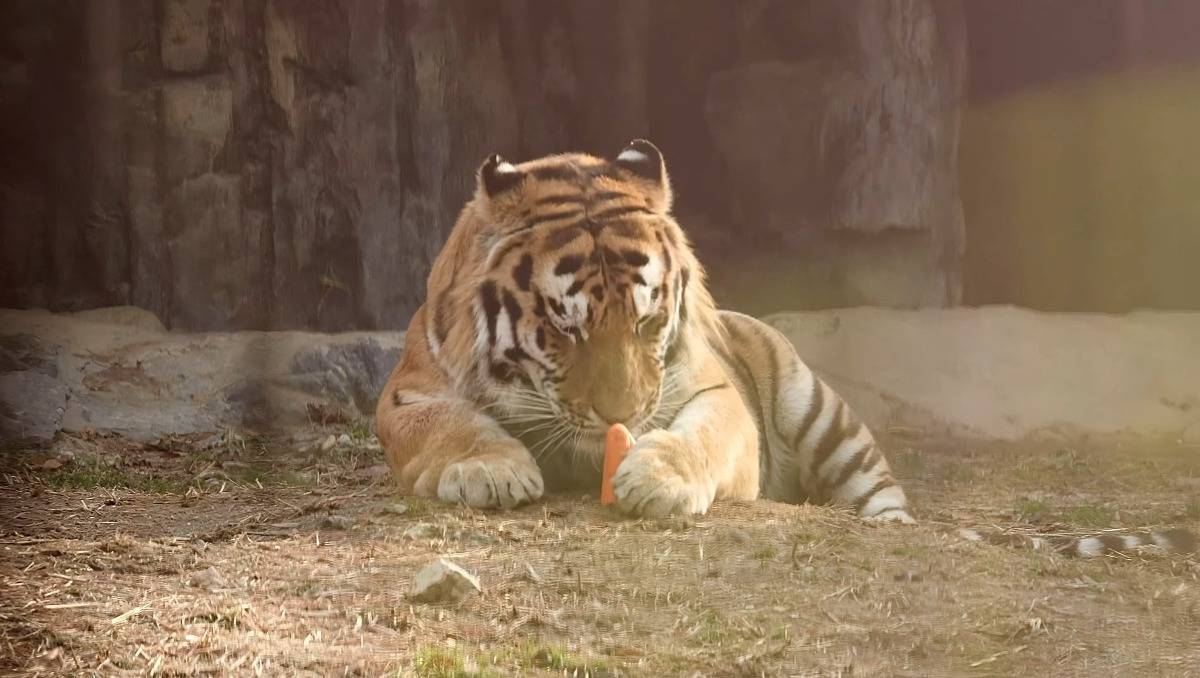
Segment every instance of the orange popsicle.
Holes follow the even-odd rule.
[[[610,505],[616,501],[612,486],[612,478],[620,464],[635,442],[633,436],[624,425],[619,423],[611,425],[606,434],[600,501],[602,505]]]

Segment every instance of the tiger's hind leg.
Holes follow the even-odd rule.
[[[861,518],[871,521],[913,523],[904,491],[895,480],[881,450],[868,428],[850,412],[844,401],[800,360],[791,344],[779,331],[749,316],[728,312],[720,313],[730,338],[730,350],[722,358],[752,410],[757,412],[760,431],[760,482],[763,495],[775,500],[841,504],[853,507]]]

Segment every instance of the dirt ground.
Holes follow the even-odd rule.
[[[1023,546],[966,541],[955,533],[960,526],[991,528],[1014,534],[1082,534],[1123,527],[1187,527],[1200,531],[1200,448],[1171,441],[1036,442],[991,445],[888,439],[892,459],[923,522],[915,527],[863,525],[839,509],[769,503],[718,504],[704,518],[653,522],[626,520],[588,497],[562,496],[512,512],[478,512],[395,495],[383,474],[377,445],[358,427],[332,449],[297,450],[293,443],[228,437],[217,443],[176,438],[145,446],[97,436],[60,440],[54,451],[6,450],[0,480],[0,670],[23,675],[392,675],[434,677],[532,675],[651,676],[1117,676],[1200,676],[1200,563],[1195,556],[1146,553],[1081,560]],[[411,603],[406,597],[415,571],[438,556],[447,556],[480,578],[483,592],[446,607]]]

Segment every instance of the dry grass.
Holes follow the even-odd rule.
[[[264,442],[197,451],[186,441],[133,449],[116,439],[92,441],[97,459],[119,449],[127,459],[96,482],[63,482],[89,469],[90,457],[46,473],[21,467],[31,456],[8,456],[0,501],[0,668],[28,675],[62,673],[473,676],[544,675],[716,676],[801,675],[1134,675],[1200,675],[1200,565],[1190,557],[1155,555],[1078,560],[1026,549],[967,542],[953,536],[956,526],[993,526],[1015,532],[1082,533],[1089,529],[1167,525],[1199,528],[1200,466],[1196,450],[1145,443],[1131,453],[1129,441],[1071,449],[1033,443],[975,448],[944,443],[892,453],[924,521],[916,528],[866,526],[835,509],[767,503],[719,504],[705,518],[654,523],[624,520],[587,497],[561,497],[513,512],[484,513],[394,496],[378,472],[377,453],[358,435],[349,450],[302,454]],[[410,578],[423,563],[446,554],[481,577],[485,592],[451,607],[412,605],[405,599]],[[329,516],[353,519],[347,530]]]

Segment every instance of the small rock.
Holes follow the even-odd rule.
[[[323,452],[327,452],[331,450],[335,447],[337,443],[337,438],[331,434],[324,439],[320,445],[320,450]]]
[[[389,472],[389,467],[385,464],[375,464],[370,466],[354,471],[353,477],[364,480],[374,480],[386,476]]]
[[[403,537],[410,539],[427,539],[436,537],[441,535],[442,531],[439,527],[429,523],[418,523],[405,530]]]
[[[486,533],[474,531],[466,532],[465,531],[457,535],[457,538],[464,543],[470,545],[487,545],[497,543],[499,540],[495,537]]]
[[[45,460],[40,467],[43,470],[48,471],[57,470],[63,466],[63,462],[54,458]]]
[[[422,568],[413,579],[409,598],[415,602],[430,603],[449,603],[461,601],[470,593],[482,591],[478,579],[454,563],[444,558],[440,558]]]
[[[207,488],[218,488],[227,483],[231,482],[231,477],[225,472],[215,468],[210,468],[196,475],[193,481]]]
[[[208,568],[192,573],[189,578],[189,585],[193,587],[202,588],[209,590],[221,588],[225,587],[225,582],[219,572],[212,565]]]
[[[347,446],[351,445],[352,441],[351,437],[348,434],[344,433],[337,437],[337,444],[341,446]]]
[[[330,515],[325,517],[322,523],[322,527],[339,530],[348,530],[352,528],[354,524],[354,519],[348,516],[336,515]]]
[[[402,502],[396,502],[382,507],[381,512],[390,515],[403,515],[408,512],[409,508],[408,505]]]

